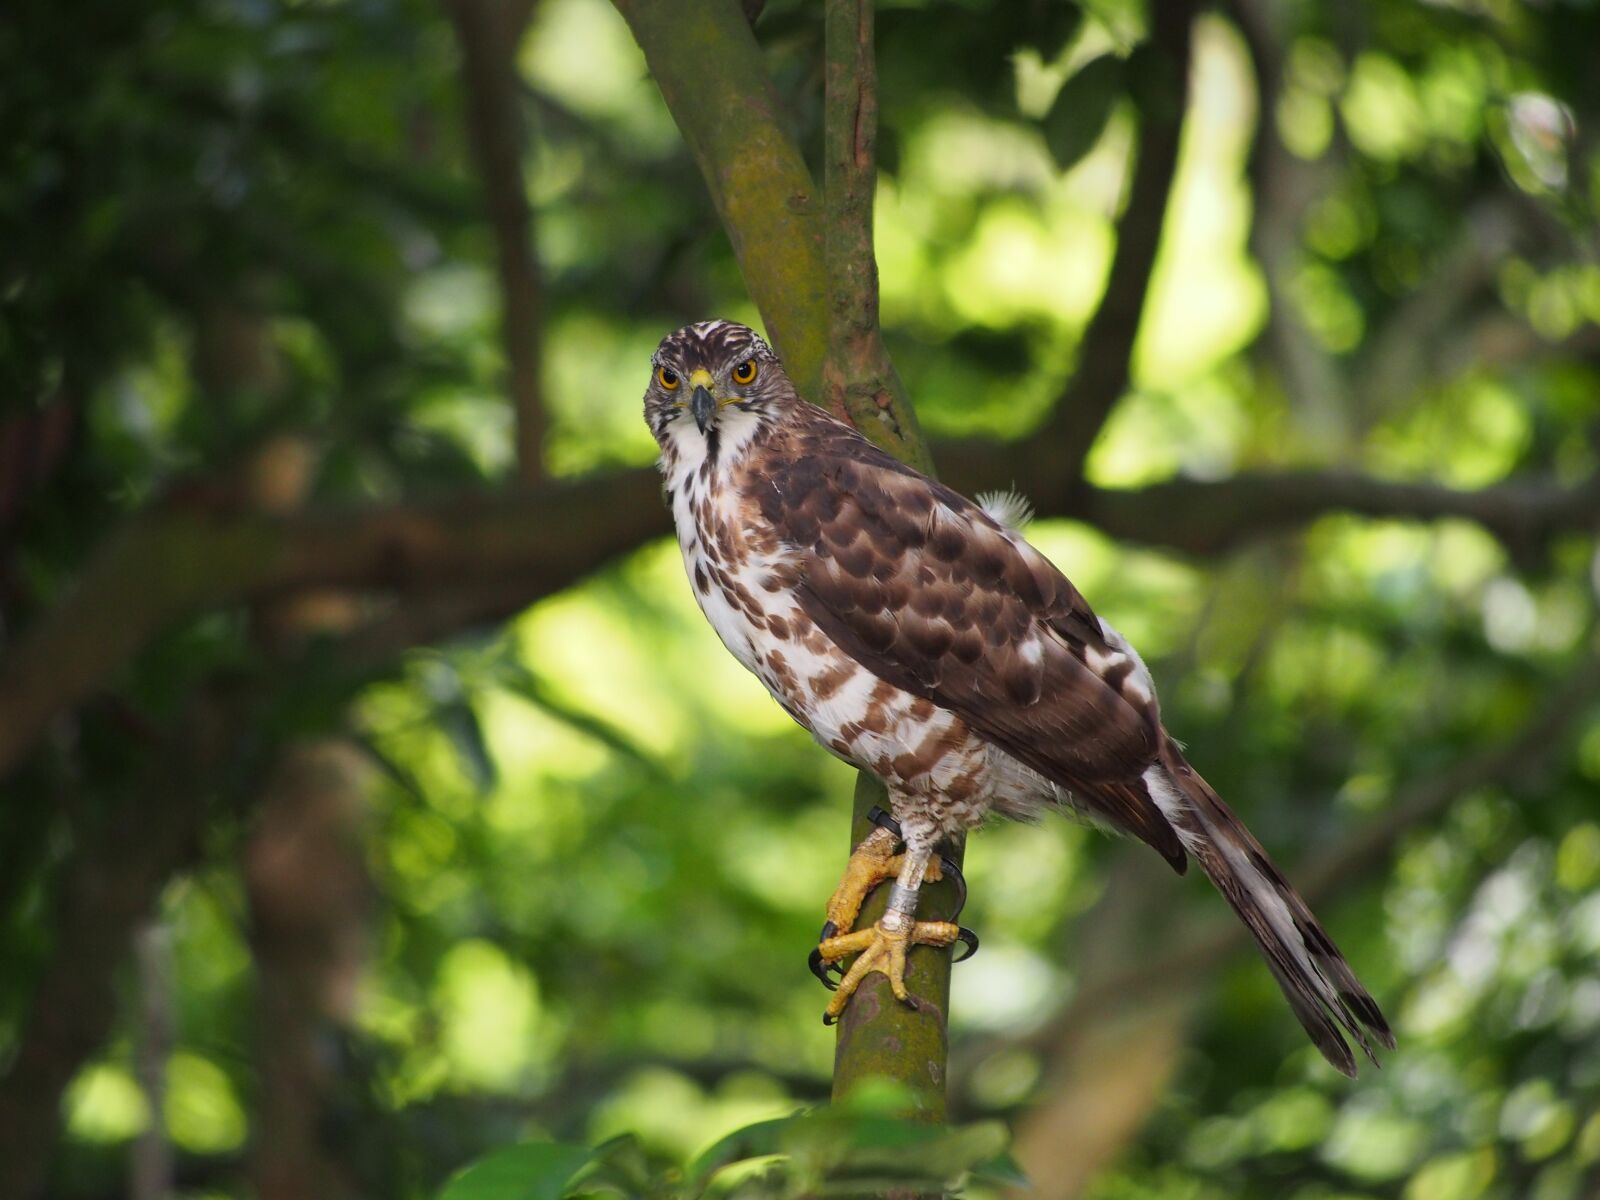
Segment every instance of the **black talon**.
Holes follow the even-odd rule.
[[[829,978],[828,967],[823,964],[820,949],[813,949],[808,958],[808,966],[812,974],[830,991],[835,990],[837,985]]]
[[[971,929],[964,927],[959,927],[957,936],[959,941],[968,947],[968,952],[961,957],[952,959],[952,965],[966,961],[976,954],[979,948],[979,938]]]
[[[820,949],[820,944],[837,934],[837,928],[833,921],[826,921],[818,938],[819,945],[812,950],[808,958],[808,968],[829,991],[836,990],[836,986],[828,977],[828,970],[838,964],[824,964]]]
[[[823,1026],[830,1027],[837,1023],[837,1018],[832,1017],[825,1011],[822,1017]]]
[[[867,820],[874,826],[887,829],[897,838],[903,839],[900,823],[889,813],[880,806],[874,804],[867,813]]]
[[[967,886],[962,872],[948,855],[941,854],[940,858],[942,873],[951,878],[957,889],[957,898],[954,910],[948,919],[952,922],[956,922],[964,908],[967,901]]]

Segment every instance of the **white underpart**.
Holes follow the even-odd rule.
[[[1034,510],[1030,501],[1021,493],[1013,488],[1008,490],[979,493],[975,498],[979,508],[1000,525],[1019,532],[1034,519]]]
[[[734,529],[740,517],[733,504],[733,489],[716,485],[701,472],[707,456],[708,443],[686,411],[667,427],[677,456],[665,480],[672,493],[673,515],[686,568],[692,587],[697,565],[709,576],[711,562],[700,542],[695,513],[702,497],[709,495],[718,515]],[[771,691],[770,679],[758,660],[754,629],[746,616],[729,602],[721,588],[714,584],[703,592],[695,588],[695,597],[722,642],[741,664],[763,679]],[[715,470],[725,473],[740,456],[758,428],[757,417],[729,406],[717,413],[719,448]],[[756,596],[768,598],[760,584],[771,564],[752,558],[736,578]],[[781,611],[775,597],[771,611]]]
[[[674,518],[686,570],[697,602],[725,646],[780,702],[798,711],[818,742],[837,755],[832,743],[844,737],[845,727],[860,721],[880,680],[871,671],[857,664],[853,674],[825,700],[815,698],[806,687],[797,696],[780,691],[776,674],[763,659],[762,648],[777,647],[793,677],[806,682],[839,665],[840,658],[814,654],[796,637],[776,644],[764,626],[759,628],[743,609],[731,603],[714,580],[704,592],[694,586],[696,566],[710,579],[711,559],[701,541],[695,512],[703,497],[709,494],[714,514],[736,529],[739,521],[735,488],[727,479],[756,429],[755,416],[727,407],[718,414],[719,451],[715,468],[723,477],[713,482],[701,474],[707,444],[690,418],[682,417],[668,427],[678,457],[666,481],[672,492]],[[927,717],[913,720],[909,711],[916,697],[901,691],[886,706],[888,719],[883,734],[855,728],[851,740],[854,753],[865,761],[913,753],[929,735],[946,732],[957,718],[942,708]],[[768,592],[763,585],[776,563],[747,549],[746,561],[732,575],[756,599],[764,618],[777,614],[793,625],[810,623],[785,594]],[[923,785],[934,791],[947,787],[964,767],[957,754],[936,764]]]

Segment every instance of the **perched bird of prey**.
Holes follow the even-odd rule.
[[[719,320],[690,325],[664,338],[653,356],[643,412],[661,450],[661,468],[693,594],[726,647],[825,748],[885,782],[898,829],[878,827],[854,849],[813,957],[831,965],[856,954],[824,1016],[835,1020],[867,973],[880,970],[903,1001],[906,953],[912,944],[949,945],[965,932],[952,923],[915,920],[918,887],[938,870],[937,843],[978,824],[992,811],[1024,818],[1057,807],[1144,840],[1181,873],[1192,855],[1246,925],[1301,1023],[1333,1066],[1354,1075],[1355,1062],[1342,1030],[1368,1054],[1394,1041],[1382,1014],[1315,917],[1250,833],[1189,763],[1163,725],[1151,675],[1132,645],[1097,615],[1062,573],[1018,534],[978,506],[890,457],[848,426],[801,399],[768,343],[746,326]],[[862,901],[874,885],[894,878],[886,915],[870,929],[853,930]]]

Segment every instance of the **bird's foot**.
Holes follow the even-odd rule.
[[[839,983],[823,1017],[824,1023],[830,1025],[837,1021],[851,997],[868,974],[877,971],[887,976],[893,995],[903,1003],[914,1004],[904,982],[907,954],[912,945],[948,946],[959,939],[976,950],[977,939],[970,931],[950,922],[915,922],[892,912],[870,929],[825,938],[814,953],[828,967],[853,954],[859,955]]]
[[[903,863],[903,856],[895,853],[896,835],[884,827],[878,827],[857,845],[849,858],[843,877],[826,906],[826,923],[820,941],[851,930],[867,895],[882,881],[896,877]]]
[[[826,925],[819,941],[850,931],[868,894],[881,882],[897,877],[904,864],[904,855],[893,852],[900,841],[899,823],[881,808],[874,806],[868,815],[875,828],[852,852],[842,879],[826,906]],[[942,855],[929,861],[924,871],[922,882],[937,883],[948,874],[956,879],[961,893],[953,920],[957,918],[965,899],[965,881],[951,860]]]
[[[894,853],[902,835],[898,821],[880,807],[874,806],[867,816],[876,828],[853,850],[841,881],[829,901],[826,910],[826,919],[818,938],[819,946],[811,952],[808,963],[810,970],[830,991],[836,986],[828,972],[844,973],[837,960],[825,961],[821,946],[851,931],[867,896],[880,882],[896,878],[904,865],[904,854]],[[951,859],[941,855],[928,862],[924,870],[923,882],[936,883],[948,876],[954,880],[959,894],[950,922],[956,921],[965,905],[967,890],[964,877]],[[978,939],[970,930],[960,929],[961,940],[970,948],[963,961],[977,951]]]

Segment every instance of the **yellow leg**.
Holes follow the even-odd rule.
[[[877,828],[860,843],[852,853],[841,881],[827,904],[826,917],[835,935],[850,932],[867,896],[880,882],[897,877],[904,865],[904,855],[893,853],[896,838],[888,829]],[[924,876],[925,882],[938,882],[942,877],[938,858],[929,860]]]
[[[960,936],[960,927],[950,922],[914,922],[910,930],[886,931],[881,923],[870,929],[834,936],[823,941],[818,949],[825,963],[833,963],[853,953],[859,955],[839,984],[824,1014],[824,1023],[831,1024],[837,1020],[851,997],[868,974],[876,970],[887,976],[893,995],[904,1003],[910,1000],[904,981],[907,953],[911,945],[949,946]]]

